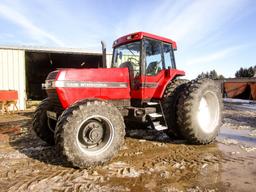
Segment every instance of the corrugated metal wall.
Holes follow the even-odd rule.
[[[111,67],[112,58],[112,54],[107,54],[106,57],[107,62],[107,66],[108,68]]]
[[[24,110],[26,105],[25,104],[26,96],[25,65],[25,51],[21,50],[16,50],[0,49],[0,90],[17,90],[19,99],[17,105],[20,110]]]

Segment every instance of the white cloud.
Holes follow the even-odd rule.
[[[46,39],[49,40],[57,45],[62,46],[64,45],[64,43],[56,37],[50,33],[35,25],[25,16],[12,8],[6,5],[2,4],[0,4],[0,15],[5,18],[17,25],[18,25],[24,29],[26,33],[30,35],[36,40],[42,43],[44,43]]]
[[[231,47],[226,48],[220,51],[214,52],[207,55],[205,55],[201,57],[194,58],[188,59],[190,60],[185,63],[187,65],[194,65],[209,64],[219,60],[227,57],[234,53],[242,48],[246,47],[242,45],[241,46],[237,46]]]
[[[222,31],[228,23],[232,22],[235,18],[239,17],[238,12],[242,10],[248,2],[248,0],[227,0],[223,1],[219,0],[218,1],[206,0],[196,0],[192,1],[188,0],[172,1],[169,0],[165,1],[156,1],[155,7],[147,10],[140,11],[141,7],[137,9],[136,8],[131,12],[126,14],[126,20],[122,20],[116,28],[116,34],[125,34],[128,32],[135,30],[144,30],[166,36],[171,38],[178,42],[179,47],[186,48],[190,48],[191,46],[200,44],[204,40],[208,40],[212,38],[216,38],[216,33]]]

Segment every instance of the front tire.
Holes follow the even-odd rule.
[[[223,104],[220,90],[216,83],[212,80],[208,79],[197,79],[188,83],[179,100],[177,114],[178,118],[177,122],[182,135],[191,143],[198,144],[206,144],[212,142],[216,137],[222,124],[222,117]]]
[[[123,117],[117,108],[106,102],[97,100],[92,101],[82,101],[77,103],[65,110],[59,119],[56,127],[55,138],[57,148],[61,154],[63,154],[67,161],[76,167],[84,168],[101,165],[110,160],[118,151],[124,142],[125,128]]]
[[[46,98],[40,103],[36,110],[34,114],[33,121],[33,129],[37,136],[44,141],[50,145],[54,145],[54,132],[50,129],[52,129],[55,127],[56,123],[52,122],[52,120],[47,117],[47,110],[51,110],[50,111],[53,109],[53,105],[50,98]]]

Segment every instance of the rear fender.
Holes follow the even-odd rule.
[[[161,99],[162,98],[163,98],[164,93],[168,84],[172,81],[178,77],[183,76],[185,76],[185,72],[181,70],[174,69],[170,69],[165,71],[165,77],[162,83],[158,87],[156,93],[160,94],[157,97]]]

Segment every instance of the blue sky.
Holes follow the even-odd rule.
[[[70,1],[66,0],[0,0],[0,45],[29,45],[53,47],[63,47],[84,48],[88,50],[101,51],[100,40],[105,40],[108,47],[108,51],[111,51],[112,42],[120,36],[137,31],[144,31],[164,36],[176,40],[178,47],[176,54],[177,67],[186,71],[188,78],[193,78],[203,71],[208,71],[213,69],[227,77],[232,77],[237,69],[241,67],[248,67],[256,64],[256,1],[252,0],[136,0],[74,0]]]

